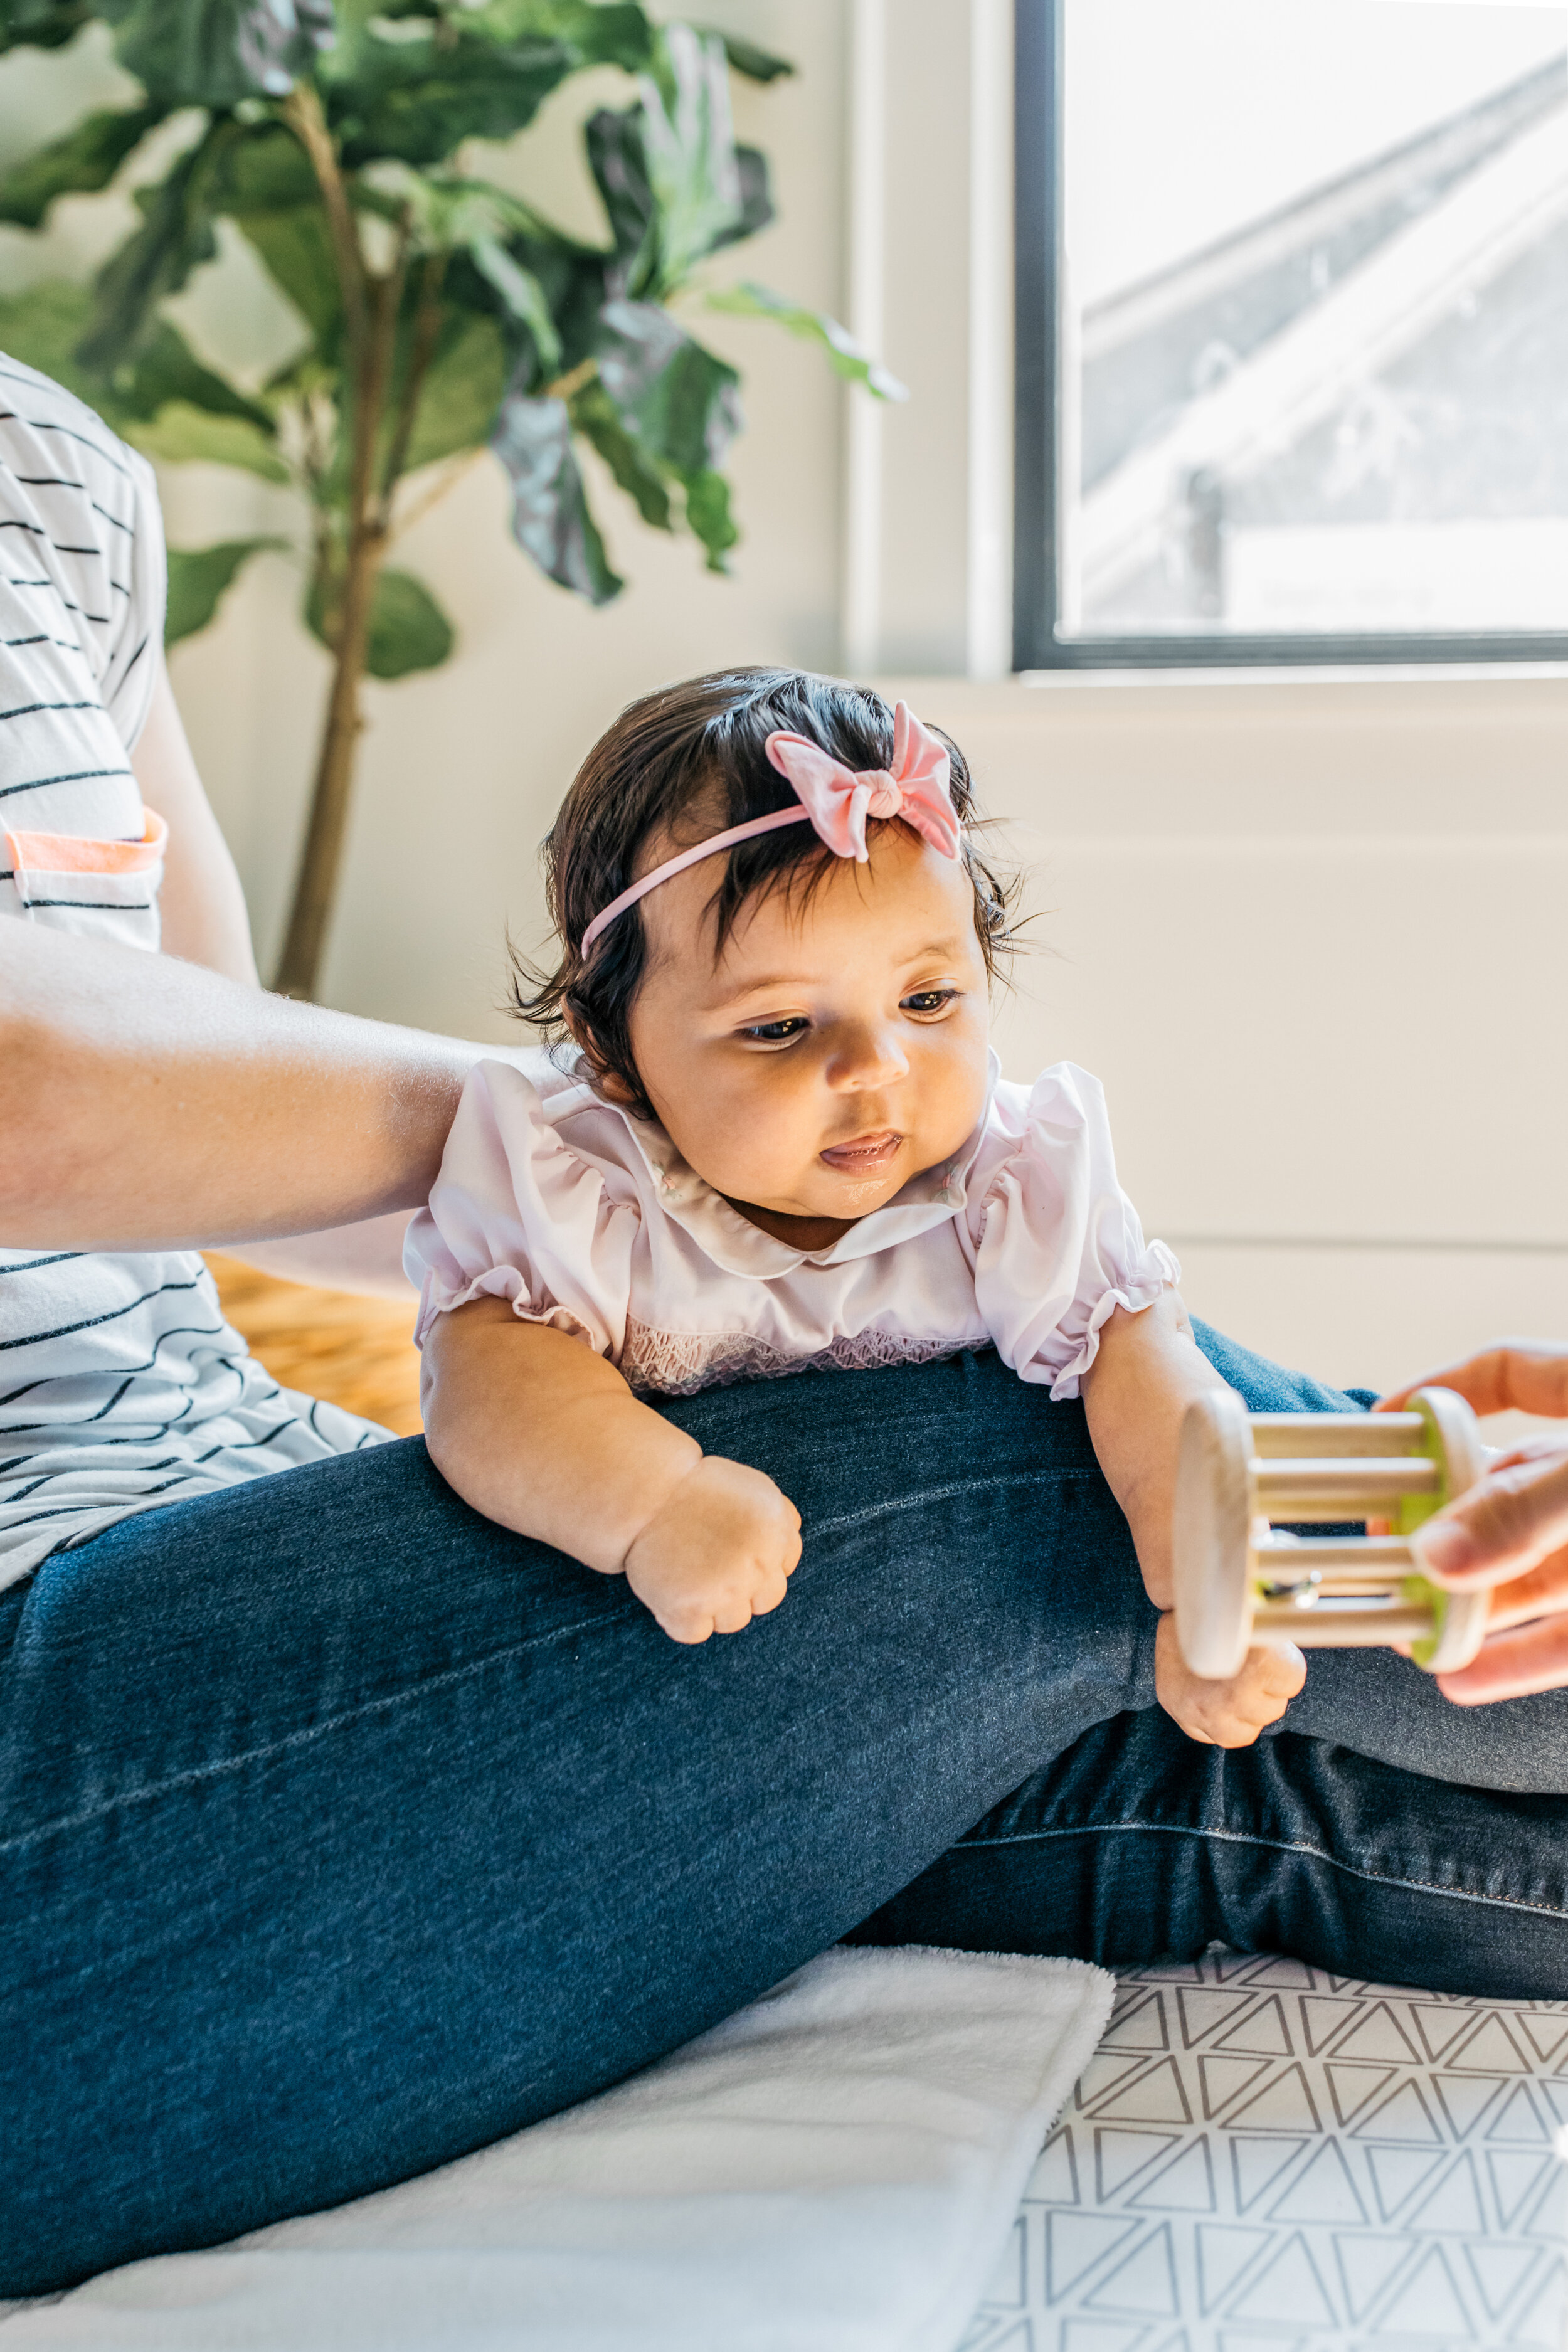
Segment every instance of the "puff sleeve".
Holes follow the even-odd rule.
[[[415,1338],[421,1345],[436,1317],[485,1295],[507,1298],[519,1319],[552,1324],[585,1341],[596,1352],[617,1361],[624,1349],[633,1250],[642,1218],[633,1171],[573,1149],[547,1117],[545,1100],[526,1075],[510,1065],[486,1061],[469,1072],[427,1206],[411,1222],[405,1247],[405,1268],[422,1293]]]
[[[1043,1073],[1029,1094],[1022,1134],[995,1169],[983,1192],[975,1265],[975,1301],[1001,1356],[1026,1381],[1049,1384],[1053,1401],[1074,1398],[1098,1351],[1100,1329],[1118,1306],[1139,1312],[1179,1279],[1180,1266],[1163,1243],[1146,1243],[1136,1212],[1119,1186],[1102,1089],[1095,1077],[1066,1062]]]

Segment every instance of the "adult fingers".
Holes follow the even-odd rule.
[[[1492,1589],[1488,1621],[1489,1637],[1509,1628],[1568,1611],[1568,1549],[1556,1552],[1525,1574]]]
[[[1460,1671],[1436,1677],[1445,1696],[1461,1706],[1475,1706],[1568,1685],[1568,1616],[1559,1615],[1522,1629],[1489,1638],[1473,1663]]]
[[[1381,1398],[1373,1411],[1400,1410],[1419,1387],[1445,1387],[1460,1394],[1480,1415],[1512,1409],[1549,1418],[1568,1417],[1568,1342],[1500,1341],[1475,1356],[1429,1372]]]
[[[1411,1551],[1422,1571],[1452,1589],[1473,1590],[1498,1584],[1534,1568],[1568,1542],[1568,1452],[1542,1460],[1529,1461],[1493,1471],[1410,1536]]]

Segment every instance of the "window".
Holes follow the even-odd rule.
[[[1016,666],[1568,657],[1568,7],[1482,0],[1017,0],[1017,358]]]

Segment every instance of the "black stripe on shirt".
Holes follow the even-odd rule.
[[[53,898],[29,897],[22,898],[21,904],[29,908],[60,908],[116,913],[130,911],[149,911],[156,905],[156,900],[136,901]],[[15,1344],[7,1342],[0,1345]]]
[[[78,781],[132,777],[134,772],[129,767],[111,767],[79,772],[72,772],[21,783],[0,787],[0,799],[18,793],[44,789],[49,786]]]
[[[39,1267],[79,1258],[84,1254],[72,1251],[50,1254],[16,1264],[0,1264],[0,1278],[33,1270]]]
[[[133,541],[135,536],[133,527],[121,520],[91,497],[85,484],[67,478],[13,476],[19,484],[26,487],[63,487],[83,493],[87,498],[89,506],[114,528],[124,533]]]
[[[44,711],[67,711],[97,709],[101,709],[101,703],[87,700],[58,702],[37,702],[26,706],[18,706],[7,710],[0,711],[0,722]]]
[[[189,1291],[199,1287],[203,1277],[199,1276],[185,1281],[170,1281],[157,1286],[119,1308],[49,1329],[0,1341],[0,1352],[26,1346],[41,1344],[118,1319],[156,1297],[176,1291]],[[55,1377],[70,1377],[62,1373]],[[186,1327],[194,1329],[206,1327]]]
[[[85,1513],[111,1509],[122,1516],[132,1515],[137,1504],[182,1483],[189,1483],[195,1475],[195,1471],[184,1471],[160,1485],[128,1496],[119,1498],[113,1503],[84,1497],[77,1503],[28,1514],[26,1517],[12,1524],[6,1532],[20,1532],[32,1525],[60,1517],[79,1517]]]
[[[160,1334],[152,1355],[146,1361],[132,1369],[132,1377],[137,1377],[156,1370],[158,1353],[165,1340],[183,1336],[223,1337],[227,1327],[221,1323],[217,1326],[174,1326]],[[79,1380],[93,1376],[90,1369],[72,1374],[58,1373],[43,1375],[0,1398],[0,1407],[10,1404],[31,1391],[50,1388],[62,1380]],[[276,1385],[264,1395],[268,1396],[280,1392]],[[234,1360],[218,1356],[216,1360],[227,1364]],[[53,1423],[29,1425],[35,1427],[58,1426]],[[100,1368],[100,1376],[106,1376],[106,1368]],[[96,1320],[112,1319],[106,1317]],[[173,1385],[184,1385],[174,1381]]]
[[[73,429],[47,420],[25,417],[14,411],[0,411],[0,421],[17,421],[36,430],[52,432],[69,438],[90,450],[115,471],[129,478],[131,469],[114,457],[94,439]],[[16,375],[9,371],[0,370],[0,376],[5,376],[12,381],[26,383],[29,379]]]
[[[132,671],[145,651],[151,639],[150,633],[142,638],[126,664],[120,679],[112,690],[112,694],[117,695],[123,687]]]

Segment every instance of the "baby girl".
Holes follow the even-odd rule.
[[[1097,1457],[1129,1520],[1150,1598],[1168,1609],[1171,1505],[1180,1420],[1192,1397],[1220,1383],[1191,1337],[1169,1251],[1146,1240],[1117,1178],[1102,1094],[1092,1076],[1059,1063],[1026,1088],[1002,1081],[988,1036],[989,985],[1007,937],[1007,900],[977,849],[969,772],[955,745],[871,693],[808,674],[750,669],[676,685],[631,706],[594,748],[566,798],[547,846],[559,964],[518,999],[526,1018],[571,1043],[525,1074],[510,1063],[483,1062],[470,1075],[429,1205],[410,1228],[429,1450],[447,1480],[479,1512],[627,1582],[673,1640],[698,1643],[779,1606],[801,1550],[797,1511],[766,1475],[701,1449],[643,1398],[810,1367],[863,1370],[993,1346],[1023,1380],[1085,1402]],[[1302,1679],[1299,1658],[1257,1650],[1232,1684],[1199,1683],[1183,1664],[1165,1616],[1156,1649],[1160,1699],[1193,1736],[1239,1745],[1280,1714]]]

